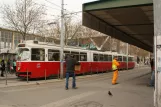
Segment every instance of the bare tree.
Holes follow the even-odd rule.
[[[64,21],[65,31],[64,44],[67,45],[68,45],[69,40],[72,40],[77,38],[78,34],[78,31],[79,33],[82,26],[80,22],[74,22],[73,17],[73,16],[69,14],[70,15],[65,16]],[[60,27],[60,19],[59,17],[55,19],[54,24],[51,24],[51,26],[48,31],[48,34],[56,39],[60,39],[61,28]]]
[[[45,8],[42,6],[38,5],[34,2],[32,1],[34,0],[17,0],[15,3],[15,8],[11,8],[13,7],[9,5],[4,5],[2,11],[4,21],[8,24],[8,26],[17,31],[20,32],[23,37],[23,40],[26,40],[26,34],[28,33],[32,33],[36,32],[39,27],[39,22],[40,24],[43,14],[44,16]]]

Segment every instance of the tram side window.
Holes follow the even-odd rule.
[[[104,55],[104,61],[108,61],[108,55]]]
[[[59,57],[60,53],[59,50],[55,50],[49,49],[48,52],[48,61],[59,61],[59,59],[60,55]]]
[[[130,57],[128,57],[128,61],[132,61],[132,58]]]
[[[87,61],[87,53],[80,53],[80,61]]]
[[[45,61],[45,50],[43,49],[38,48],[36,49],[37,48],[32,48],[31,50],[32,54],[31,59],[33,61]]]
[[[70,56],[70,51],[64,51],[64,59],[66,59],[69,54]]]
[[[99,57],[98,54],[94,54],[93,57],[93,61],[98,61]]]
[[[122,56],[118,56],[118,61],[122,61]]]
[[[115,57],[118,58],[118,56],[113,56],[114,59]]]
[[[99,54],[100,58],[99,57],[99,61],[104,61],[104,56],[101,54]]]
[[[30,59],[31,56],[29,55],[31,55],[29,49],[25,48],[19,48],[18,53],[17,60],[22,61]]]
[[[76,60],[79,61],[79,52],[71,52],[71,53]]]
[[[131,57],[131,61],[134,61],[134,59],[135,58]]]
[[[108,55],[108,61],[112,61],[112,55]]]
[[[127,60],[127,59],[124,55],[123,60],[125,63]]]

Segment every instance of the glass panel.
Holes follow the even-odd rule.
[[[69,54],[70,56],[70,51],[64,51],[64,58],[66,59]]]
[[[122,61],[122,56],[118,56],[118,61]]]
[[[108,55],[108,61],[112,61],[112,55]]]
[[[93,57],[93,61],[98,61],[99,57],[98,54],[94,54]]]
[[[104,55],[104,61],[108,61],[108,55]]]
[[[125,61],[126,63],[127,59],[126,56],[123,56],[123,61]]]
[[[82,53],[81,51],[80,56],[80,61],[87,61],[87,53]]]
[[[71,52],[71,53],[76,60],[79,61],[80,57],[79,59],[79,52]]]
[[[55,50],[49,49],[48,52],[48,61],[59,61],[60,55],[59,57],[60,53],[59,50]]]
[[[36,61],[44,61],[45,59],[45,50],[40,48],[36,49],[37,48],[32,48],[31,51],[32,53],[31,60]]]
[[[30,58],[30,53],[29,49],[25,48],[19,48],[18,51],[18,60],[25,61],[25,60],[29,60]]]
[[[103,61],[104,60],[104,56],[101,54],[99,54],[99,58],[100,56],[99,61]]]

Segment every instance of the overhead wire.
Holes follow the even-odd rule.
[[[47,6],[43,4],[36,3],[34,4],[45,6],[47,8],[49,8],[60,11],[60,9],[55,8],[48,6]]]
[[[78,15],[76,14],[81,12],[83,11],[71,12],[66,9],[63,10],[65,10],[69,12],[70,13],[64,14],[64,16],[69,15],[74,15],[72,14],[76,15]],[[60,8],[61,8],[61,6],[47,0],[44,0],[47,2]]]
[[[45,1],[58,7],[60,8],[62,7],[54,3],[47,0],[45,0]]]
[[[63,9],[69,13],[64,14],[65,17],[69,17],[67,16],[72,15],[76,18],[80,17],[78,18],[82,17],[81,16],[77,14],[83,12],[81,11],[71,12],[66,9]],[[61,7],[61,6],[49,1],[50,0],[44,0],[47,2],[55,6],[60,8],[60,9],[53,8],[48,6],[44,5],[43,6],[53,9],[55,9],[59,11],[61,10]],[[58,20],[60,18],[62,17],[59,15],[57,15]],[[52,16],[54,16],[53,14]]]

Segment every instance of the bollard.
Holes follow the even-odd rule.
[[[103,67],[102,69],[102,75],[103,73]]]
[[[27,84],[28,82],[28,68],[27,70]]]
[[[46,68],[44,72],[45,74],[45,82],[46,80]]]
[[[97,68],[97,75],[98,73],[98,66]]]
[[[83,75],[85,75],[85,72],[83,72]]]
[[[106,73],[108,73],[108,67],[106,70]]]
[[[59,79],[59,70],[58,68],[57,78]]]
[[[6,82],[6,86],[7,84],[7,71],[5,70]]]
[[[92,76],[92,68],[90,68],[90,72]]]

